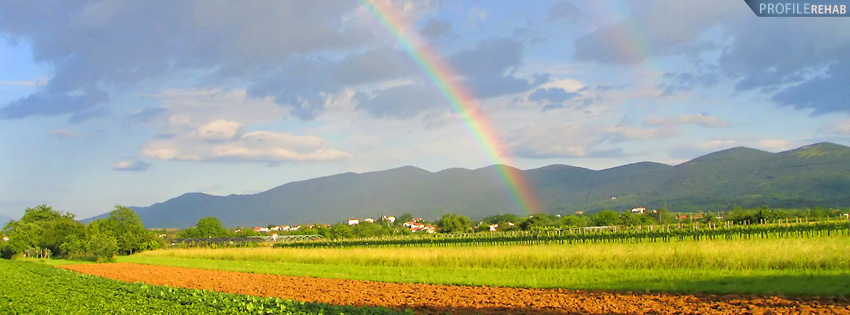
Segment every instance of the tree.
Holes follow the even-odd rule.
[[[538,214],[525,220],[519,225],[522,230],[544,229],[548,227],[552,227],[557,224],[550,216],[543,214]]]
[[[104,262],[113,261],[115,256],[118,252],[118,247],[117,240],[113,237],[107,234],[103,233],[97,233],[92,235],[90,242],[90,251],[96,258],[98,262]]]
[[[146,229],[142,221],[132,209],[118,205],[113,209],[105,219],[98,219],[90,224],[98,225],[99,230],[115,238],[117,242],[118,250],[118,254],[131,254],[138,251],[156,248],[158,244],[155,232]]]
[[[620,215],[616,211],[612,210],[601,210],[593,219],[593,224],[596,226],[613,226],[620,225],[621,221],[620,220]]]
[[[441,230],[444,233],[462,233],[471,231],[472,224],[471,220],[467,217],[462,215],[454,214],[445,214],[442,218],[435,223]]]
[[[397,218],[396,223],[398,224],[402,224],[405,222],[412,221],[413,217],[410,213],[405,213],[403,214]]]
[[[199,220],[199,221],[196,225],[198,232],[202,237],[227,237],[231,236],[231,232],[223,227],[221,223],[218,218],[214,217],[206,217]]]
[[[45,248],[60,255],[64,255],[60,245],[72,236],[85,237],[86,233],[86,226],[82,223],[76,221],[74,215],[70,213],[61,213],[54,210],[48,205],[40,205],[33,208],[27,208],[23,217],[18,221],[10,221],[1,232],[9,237],[10,241],[4,243],[2,250],[6,257],[21,253],[28,248]]]
[[[201,219],[197,222],[195,227],[192,227],[179,231],[177,235],[180,238],[194,238],[227,237],[233,236],[231,232],[223,227],[222,226],[220,221],[215,217],[206,217]]]

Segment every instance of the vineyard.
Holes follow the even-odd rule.
[[[216,292],[121,282],[82,274],[37,263],[5,260],[0,259],[0,276],[3,280],[0,286],[0,313],[5,314],[183,314],[191,313],[198,314],[405,314],[384,308],[368,307],[341,306],[317,303],[308,303],[282,299],[230,294]]]
[[[290,248],[353,247],[370,246],[460,246],[566,244],[668,242],[715,240],[764,239],[802,238],[840,236],[850,236],[850,221],[827,221],[808,223],[790,222],[785,223],[767,224],[738,225],[727,222],[723,224],[689,224],[667,225],[592,227],[576,229],[528,231],[516,231],[489,233],[414,234],[414,235],[345,239],[299,240],[274,244],[275,247]]]

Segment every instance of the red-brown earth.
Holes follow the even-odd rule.
[[[299,301],[362,306],[382,306],[394,309],[412,309],[418,314],[783,314],[850,314],[850,299],[846,297],[814,298],[726,295],[601,292],[558,289],[537,289],[392,283],[285,276],[121,263],[109,264],[88,264],[61,266],[66,269],[116,280],[243,294],[290,299]]]

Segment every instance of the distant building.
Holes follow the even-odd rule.
[[[630,211],[633,213],[635,213],[644,214],[646,212],[646,208],[642,207],[637,207],[639,208],[634,208]]]
[[[363,221],[365,222],[374,223],[375,220],[372,218],[365,218]]]
[[[2,241],[6,242],[10,241],[9,240],[8,236],[4,235],[3,234]]]
[[[425,221],[421,218],[413,218],[412,221],[415,222],[422,222]]]
[[[394,216],[382,216],[382,221],[393,223],[396,221],[396,217]]]
[[[498,227],[500,226],[497,224],[491,224],[493,225],[489,225],[489,230],[492,232],[496,232]]]
[[[347,224],[350,225],[356,225],[360,223],[359,221],[360,220],[355,218],[351,218],[347,220]]]
[[[266,227],[256,227],[252,229],[255,231],[258,232],[267,232],[270,230]]]
[[[578,215],[582,215],[585,213],[582,211],[576,211],[575,214]]]

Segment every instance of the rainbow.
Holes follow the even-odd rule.
[[[436,88],[462,118],[466,127],[470,132],[489,158],[494,161],[500,177],[504,184],[517,210],[529,214],[542,213],[538,200],[522,171],[509,166],[510,156],[498,139],[495,132],[482,112],[475,108],[476,99],[464,85],[455,80],[457,76],[449,65],[428,45],[413,32],[409,34],[405,34],[404,30],[411,26],[403,20],[397,10],[389,2],[377,3],[373,0],[358,0],[363,6],[398,43],[421,71],[426,75]]]

